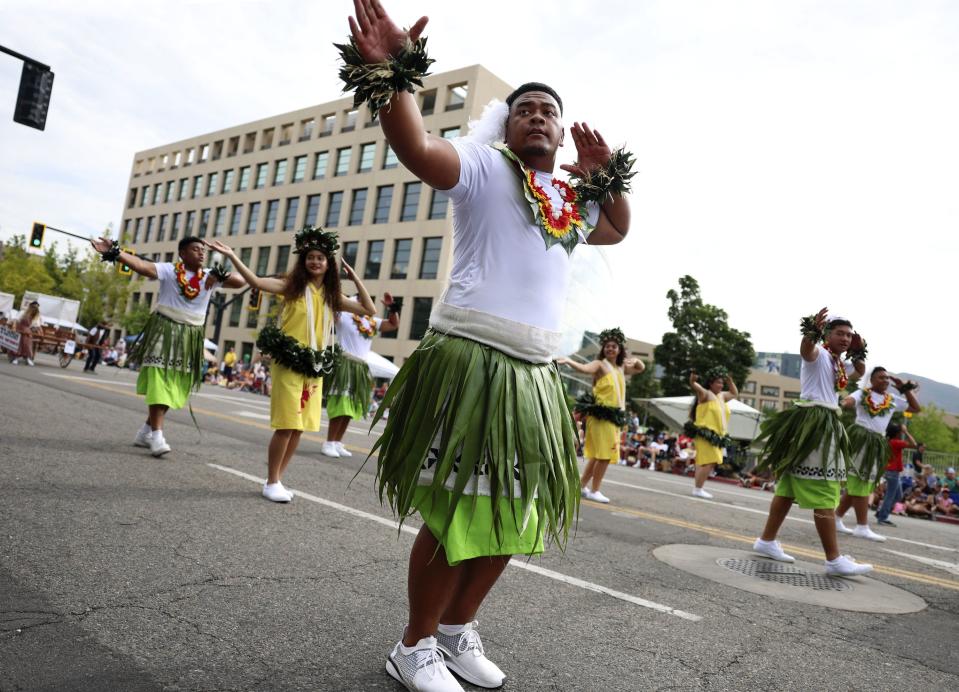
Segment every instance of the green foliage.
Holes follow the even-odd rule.
[[[119,325],[130,335],[137,335],[142,331],[151,313],[151,309],[149,305],[141,302],[133,305],[131,309],[124,314],[119,319]]]
[[[738,387],[743,387],[755,358],[755,353],[748,333],[737,330],[729,326],[727,313],[719,307],[704,303],[701,297],[698,282],[692,277],[687,275],[679,279],[680,290],[671,289],[667,294],[670,304],[668,315],[673,324],[674,330],[663,335],[661,344],[655,348],[655,362],[665,370],[661,381],[663,392],[666,396],[689,395],[688,374],[691,367],[702,373],[717,365],[726,367]]]
[[[944,421],[944,412],[933,404],[924,404],[921,412],[912,416],[906,423],[910,434],[919,442],[924,443],[929,451],[952,453],[959,453],[959,428],[952,428]]]
[[[17,235],[10,239],[3,248],[3,254],[0,260],[0,291],[15,295],[15,305],[19,303],[25,291],[32,291],[44,293],[50,292],[55,286],[55,279],[49,275],[45,263],[45,258],[28,253],[26,249],[26,237]]]
[[[626,396],[627,406],[633,399],[640,398],[652,398],[661,396],[662,392],[660,382],[654,377],[654,368],[651,361],[644,361],[646,368],[642,373],[631,376],[628,380],[626,390]]]

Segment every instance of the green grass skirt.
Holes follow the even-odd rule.
[[[202,382],[204,326],[180,323],[153,311],[144,327],[130,351],[128,362],[140,368],[155,368],[161,370],[166,374],[173,372],[186,373],[189,377],[192,391],[198,391]]]
[[[368,363],[350,357],[342,351],[333,373],[324,377],[324,388],[323,397],[326,401],[327,413],[330,419],[343,416],[349,416],[354,420],[362,418],[369,409],[373,382]]]
[[[789,473],[798,478],[820,479],[836,481],[845,480],[847,460],[849,456],[849,439],[837,411],[827,407],[794,405],[790,408],[775,414],[763,421],[756,443],[762,445],[757,466],[759,472],[770,468],[778,479]],[[810,466],[810,459],[817,459],[816,468]]]
[[[892,452],[888,440],[884,434],[871,431],[854,423],[847,429],[850,445],[850,456],[851,462],[849,471],[861,480],[875,483],[882,475],[889,461]]]
[[[374,425],[388,408],[390,412],[384,431],[370,453],[378,458],[377,481],[381,502],[385,497],[401,521],[422,507],[423,487],[431,488],[436,499],[446,490],[448,497],[423,515],[435,536],[450,556],[460,554],[461,525],[472,525],[490,538],[479,540],[487,552],[525,534],[532,525],[535,539],[522,545],[536,547],[545,537],[563,548],[578,510],[580,494],[572,419],[556,364],[535,364],[513,358],[493,348],[468,339],[429,332],[395,378],[374,418]],[[476,495],[481,482],[488,485],[488,495]],[[422,471],[430,469],[433,478],[420,480]],[[491,502],[489,497],[502,498],[505,502]]]

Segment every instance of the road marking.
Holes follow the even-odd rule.
[[[269,420],[270,418],[269,414],[264,414],[247,411],[236,411],[235,415],[246,418],[252,418],[264,420]]]
[[[44,372],[43,375],[49,377],[71,380],[86,384],[96,385],[102,382],[91,382],[88,377],[62,374],[56,373],[48,373]],[[130,387],[135,387],[137,383],[115,380],[107,380],[106,383]]]
[[[602,482],[681,499],[690,502],[701,503],[710,501],[688,495],[614,480],[607,478]],[[959,549],[912,540],[885,534],[887,539],[947,552],[959,552]],[[738,511],[767,516],[769,510],[763,510],[717,501],[712,504]],[[795,522],[813,525],[813,521],[799,517],[787,516],[787,520]]]
[[[755,538],[708,526],[629,508],[617,507],[615,511],[619,513],[627,513],[637,517],[657,522],[701,532],[717,537],[752,545]],[[932,585],[939,586],[959,591],[959,581],[950,580],[880,565],[874,565],[875,572]],[[796,553],[810,558],[823,559],[823,553],[800,546],[782,544],[791,553]],[[580,504],[606,511],[614,511],[607,505],[587,500],[583,500]]]
[[[914,560],[924,564],[940,568],[952,574],[959,575],[959,563],[951,563],[946,561],[934,559],[902,552],[884,549],[887,552]]]
[[[658,603],[627,594],[607,587],[564,574],[526,562],[515,559],[510,560],[510,565],[576,587],[602,594],[646,608],[694,622],[701,621],[702,617]],[[323,506],[383,525],[415,536],[419,530],[410,526],[391,520],[329,500],[324,499],[293,488],[296,496]],[[255,476],[232,468],[208,462],[209,467],[261,484],[265,482],[264,478]]]

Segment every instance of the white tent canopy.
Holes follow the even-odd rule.
[[[372,351],[367,354],[365,359],[369,366],[371,373],[374,378],[383,378],[392,380],[399,371],[399,367],[384,357]]]
[[[635,399],[631,400],[676,430],[682,430],[683,426],[689,417],[689,413],[694,397],[689,396],[667,397]],[[728,433],[732,438],[742,440],[753,440],[758,435],[761,413],[757,410],[735,399],[728,402],[731,413]]]

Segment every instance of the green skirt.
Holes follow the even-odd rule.
[[[847,429],[850,445],[851,462],[849,471],[859,479],[874,484],[882,475],[891,456],[891,450],[888,440],[884,434],[871,431],[854,423]]]
[[[578,511],[580,495],[573,423],[556,364],[535,364],[513,358],[489,346],[468,339],[429,332],[395,378],[375,416],[374,426],[386,409],[390,411],[385,429],[370,453],[378,457],[377,480],[381,502],[385,497],[401,521],[418,510],[449,556],[471,554],[458,527],[474,525],[472,544],[483,547],[479,555],[500,554],[501,545],[533,554],[546,536],[564,548],[570,527]],[[432,490],[432,509],[423,512],[423,487]]]
[[[324,377],[324,388],[323,397],[326,401],[327,414],[330,419],[344,416],[348,416],[355,420],[362,418],[369,409],[373,382],[368,364],[348,355],[342,350],[333,373]]]
[[[204,326],[180,323],[154,311],[150,316],[142,331],[131,348],[128,362],[140,368],[153,368],[161,370],[166,374],[173,372],[187,373],[192,391],[198,391],[202,382]]]
[[[805,405],[799,404],[771,416],[761,423],[761,432],[755,443],[762,445],[756,470],[772,470],[777,478],[783,478],[787,473],[795,477],[815,480],[844,481],[847,473],[847,461],[849,457],[849,440],[837,410],[815,405]]]

